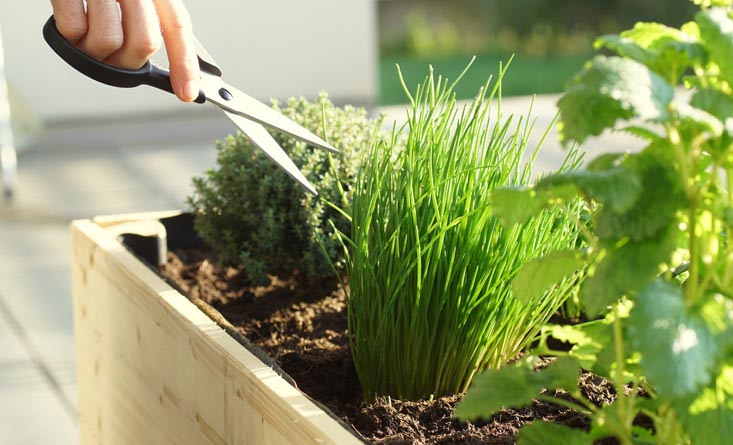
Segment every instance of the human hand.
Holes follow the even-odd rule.
[[[174,92],[180,100],[188,102],[197,98],[199,91],[199,69],[190,16],[181,0],[88,0],[86,10],[83,0],[51,0],[57,28],[62,35],[91,57],[116,67],[130,69],[139,69],[164,43],[169,60],[171,81]]]

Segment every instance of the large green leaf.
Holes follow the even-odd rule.
[[[725,445],[729,444],[733,435],[733,367],[729,366],[724,368],[722,373],[717,377],[715,385],[707,388],[686,400],[677,402],[675,407],[681,423],[695,445],[701,444],[708,445]]]
[[[458,418],[466,420],[480,418],[488,418],[502,408],[515,407],[521,407],[530,404],[543,389],[551,389],[562,388],[568,391],[573,391],[577,389],[577,380],[579,369],[578,363],[575,359],[568,357],[559,358],[546,368],[538,372],[533,369],[537,359],[531,356],[516,363],[505,366],[497,370],[489,370],[477,376],[466,395],[456,408],[455,414]]]
[[[512,290],[516,298],[526,304],[539,297],[551,286],[557,284],[563,279],[584,266],[585,261],[581,256],[579,252],[571,251],[561,251],[559,252],[554,252],[544,256],[530,261],[525,264],[519,274],[512,282]]]
[[[724,93],[717,89],[712,88],[698,87],[691,101],[691,105],[706,111],[716,117],[723,122],[728,118],[733,117],[733,96]]]
[[[713,373],[718,354],[717,347],[714,337],[700,317],[689,310],[685,303],[682,289],[678,285],[656,280],[643,289],[637,296],[629,320],[627,334],[632,347],[642,355],[640,366],[645,376],[656,389],[661,396],[669,400],[696,394],[713,380]]]
[[[693,0],[693,3],[708,8],[718,6],[729,6],[733,5],[733,0]]]
[[[679,230],[676,224],[670,224],[655,236],[641,241],[629,241],[619,247],[609,246],[606,256],[591,269],[591,275],[586,278],[581,287],[581,301],[585,308],[588,316],[594,317],[602,313],[606,308],[616,302],[622,296],[634,290],[639,290],[656,277],[661,264],[669,260],[670,256],[676,245],[677,234]]]
[[[522,428],[518,435],[518,445],[592,445],[593,441],[590,435],[584,431],[553,423],[537,421]]]
[[[540,181],[536,186],[539,190],[548,189],[571,184],[575,186],[583,195],[600,202],[615,212],[625,212],[634,205],[641,191],[641,180],[635,170],[626,168],[622,165],[605,169],[586,170],[550,176]]]
[[[596,42],[596,47],[606,47],[625,57],[632,59],[645,65],[672,83],[676,83],[680,76],[693,60],[702,60],[703,52],[693,35],[688,34],[682,30],[655,23],[640,22],[636,24],[633,29],[625,31],[618,35],[608,35],[600,37]]]
[[[720,77],[724,79],[733,85],[733,55],[733,21],[732,12],[725,8],[713,8],[699,12],[696,16],[696,21],[699,27],[702,39],[704,40],[706,50],[708,51],[710,61],[716,64],[720,70]]]
[[[714,115],[702,109],[693,106],[685,102],[674,101],[673,106],[675,114],[682,123],[682,128],[698,134],[704,132],[708,133],[714,137],[720,136],[724,130],[724,123]]]
[[[636,196],[632,206],[621,213],[612,207],[605,207],[599,212],[595,222],[595,230],[598,237],[605,240],[619,240],[627,237],[637,242],[654,236],[662,229],[674,221],[677,211],[686,206],[686,198],[672,158],[672,148],[667,140],[661,140],[651,144],[641,152],[627,157],[622,165],[625,169],[634,173],[636,177],[641,179],[640,191]]]
[[[562,142],[566,144],[572,141],[583,142],[589,136],[598,135],[607,128],[612,128],[619,119],[624,120],[635,118],[651,121],[666,121],[669,117],[667,109],[674,96],[674,90],[666,80],[642,64],[632,60],[619,57],[611,57],[597,56],[578,74],[559,101],[558,105],[561,115],[560,129]]]
[[[563,184],[556,187],[550,187],[540,190],[533,188],[511,188],[496,190],[491,193],[490,199],[494,215],[503,227],[508,229],[516,224],[523,224],[533,217],[537,215],[545,208],[571,201],[576,198],[577,193],[575,187],[571,184]]]

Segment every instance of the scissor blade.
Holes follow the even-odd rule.
[[[303,186],[307,190],[317,197],[318,194],[315,188],[302,173],[292,160],[262,125],[251,121],[239,115],[226,110],[222,110],[225,114],[244,134],[249,139],[284,171]]]
[[[335,153],[339,153],[336,149],[319,137],[300,125],[268,106],[233,87],[223,82],[210,81],[203,84],[203,88],[208,100],[228,112],[236,114],[291,136],[314,146]],[[230,95],[230,99],[224,98],[220,92],[223,87]]]

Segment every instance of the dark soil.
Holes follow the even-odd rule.
[[[219,311],[231,326],[272,357],[286,373],[290,375],[301,390],[330,409],[367,442],[397,444],[515,444],[517,432],[522,426],[536,420],[552,421],[579,428],[589,428],[588,419],[570,409],[538,402],[527,408],[505,410],[486,421],[462,423],[450,418],[459,397],[446,397],[431,401],[407,402],[385,399],[364,407],[361,401],[361,390],[351,358],[348,345],[345,297],[334,278],[305,284],[296,273],[291,277],[272,277],[271,285],[264,287],[250,287],[242,271],[234,268],[218,268],[209,260],[211,256],[206,250],[194,249],[169,253],[169,263],[161,268],[162,274],[195,301],[200,299]],[[612,401],[615,397],[612,386],[590,374],[583,374],[579,380],[581,389],[588,399],[599,405]]]

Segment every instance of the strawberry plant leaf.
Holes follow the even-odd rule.
[[[672,83],[676,83],[680,76],[693,60],[701,60],[704,54],[694,37],[679,29],[669,27],[664,24],[640,22],[635,25],[633,29],[625,31],[618,35],[608,35],[600,37],[595,44],[596,48],[605,47],[614,51],[620,55],[634,60],[649,67],[658,74]]]
[[[631,125],[623,128],[620,130],[622,131],[642,139],[646,140],[650,142],[656,142],[663,136],[661,136],[650,129],[640,126]]]
[[[589,434],[583,430],[571,428],[566,426],[548,422],[536,421],[520,429],[518,436],[518,445],[593,445],[593,440]]]
[[[595,169],[550,176],[539,182],[537,186],[538,189],[552,188],[569,184],[575,185],[579,191],[585,195],[606,205],[615,212],[623,212],[632,207],[641,191],[641,181],[636,171],[620,166],[601,170],[597,163]]]
[[[733,4],[733,0],[693,0],[694,4],[703,6],[705,8],[720,6],[730,6]]]
[[[540,190],[533,188],[506,188],[493,191],[490,199],[494,215],[506,230],[517,224],[522,224],[526,222],[532,217],[540,213],[544,208],[564,202],[569,202],[575,199],[577,195],[575,187],[570,184]]]
[[[708,112],[723,122],[728,118],[733,117],[733,97],[716,89],[710,88],[699,87],[697,91],[693,96],[691,100],[691,105]]]
[[[608,375],[607,371],[610,369],[610,365],[613,360],[607,352],[608,346],[612,344],[612,335],[610,323],[605,322],[596,322],[587,324],[572,326],[574,325],[552,325],[545,328],[549,335],[555,339],[573,345],[570,351],[570,355],[578,360],[580,366],[584,369],[591,370],[600,375]]]
[[[715,137],[720,136],[724,130],[724,125],[722,121],[712,114],[702,109],[692,106],[688,103],[674,101],[673,105],[675,113],[682,123],[682,128],[700,133],[706,132]]]
[[[674,221],[677,211],[685,205],[685,196],[671,156],[672,149],[666,139],[650,145],[640,153],[628,156],[622,166],[634,174],[636,178],[640,178],[640,190],[632,206],[620,213],[616,208],[606,206],[599,212],[596,221],[596,234],[603,240],[618,240],[628,237],[637,242],[653,236],[660,230]],[[635,177],[629,173],[628,178]]]
[[[699,316],[689,311],[685,303],[682,289],[676,285],[656,279],[643,289],[636,297],[634,307],[631,312],[627,332],[631,345],[642,354],[640,365],[643,373],[656,388],[661,396],[671,399],[697,394],[700,389],[712,381],[712,373],[718,354],[716,342],[713,336]]]
[[[733,365],[723,368],[722,373],[718,376],[716,384],[685,400],[677,402],[675,407],[681,423],[694,444],[717,445],[727,445],[733,435]]]
[[[563,279],[584,266],[585,261],[578,252],[572,251],[558,251],[530,261],[525,264],[519,274],[512,282],[512,290],[516,298],[525,304],[540,296],[551,286],[558,283]]]
[[[640,289],[655,278],[658,274],[660,265],[668,260],[675,246],[676,236],[679,230],[675,224],[670,224],[655,236],[641,241],[630,241],[618,248],[609,247],[607,254],[603,259],[592,268],[591,275],[586,278],[581,286],[581,300],[589,317],[594,317],[602,313],[610,305],[614,303],[622,296],[634,290]]]
[[[577,387],[577,381],[579,369],[578,361],[569,357],[562,357],[557,359],[546,368],[538,372],[534,370],[534,365],[537,361],[537,357],[530,356],[513,364],[505,366],[497,370],[489,370],[476,377],[468,392],[456,408],[455,415],[459,418],[465,420],[480,418],[488,418],[499,410],[506,407],[520,407],[530,404],[543,389],[550,389],[562,388],[568,391],[574,391]]]
[[[674,96],[674,90],[666,80],[642,64],[633,60],[616,57],[597,56],[576,76],[558,103],[561,115],[560,132],[564,145],[573,140],[582,143],[587,137],[598,135],[607,128],[612,128],[619,119],[624,120],[635,118],[660,122],[669,119],[667,108]]]
[[[586,170],[591,171],[599,171],[608,170],[612,168],[616,167],[621,164],[621,163],[627,155],[624,153],[604,153],[591,160],[586,166]]]
[[[709,61],[714,63],[720,68],[720,77],[733,85],[733,59],[730,54],[733,54],[733,18],[730,11],[723,8],[712,8],[698,13],[695,20],[699,27],[702,38],[709,53]]]

